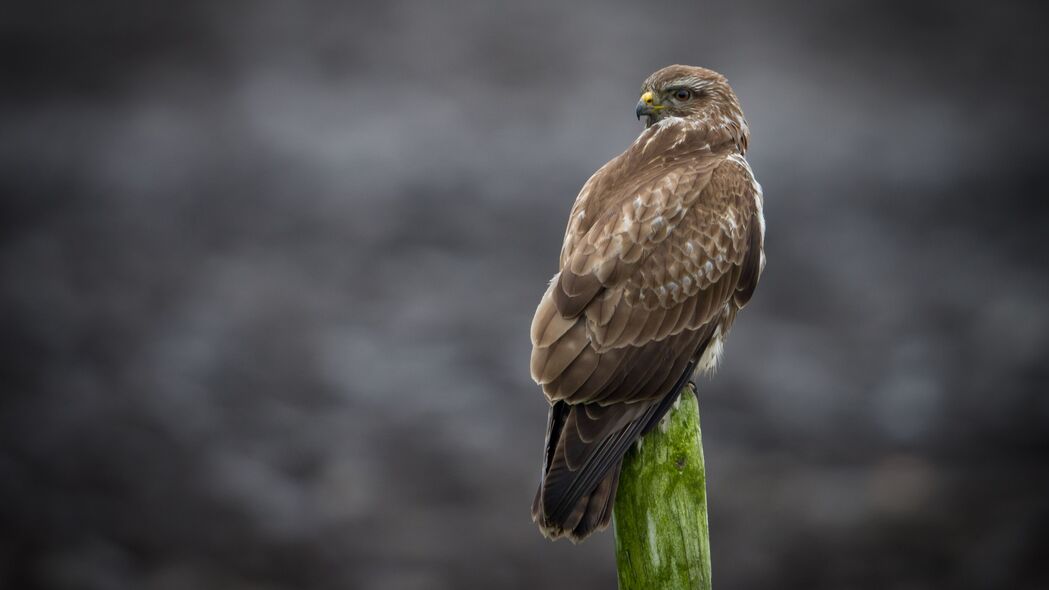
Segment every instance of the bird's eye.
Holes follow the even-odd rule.
[[[674,98],[680,101],[684,101],[688,100],[692,97],[692,93],[689,89],[683,88],[679,88],[673,94]]]

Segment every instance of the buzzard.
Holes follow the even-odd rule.
[[[751,298],[764,266],[762,193],[744,156],[750,134],[737,98],[723,76],[706,68],[672,65],[653,73],[644,81],[635,113],[647,126],[627,150],[604,165],[584,184],[571,210],[557,272],[539,303],[531,327],[531,373],[550,405],[542,478],[532,508],[533,519],[546,537],[581,541],[610,522],[623,456],[630,446],[659,422],[695,371],[709,371],[716,365],[724,340],[738,312]]]

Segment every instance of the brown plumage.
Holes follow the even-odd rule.
[[[637,115],[646,117],[646,128],[629,148],[597,171],[583,187],[572,209],[560,258],[560,268],[539,304],[531,328],[531,373],[551,405],[542,478],[533,506],[533,518],[547,537],[578,541],[607,526],[611,516],[622,458],[629,447],[663,417],[695,369],[711,370],[738,310],[750,300],[764,265],[762,195],[744,156],[750,136],[739,103],[723,76],[705,68],[673,65],[655,72],[643,84]]]

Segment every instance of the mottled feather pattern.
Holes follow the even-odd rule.
[[[710,106],[691,117],[667,117],[646,128],[629,149],[598,170],[584,185],[571,211],[560,258],[560,268],[541,300],[533,320],[531,373],[552,405],[542,482],[532,513],[545,535],[579,540],[608,524],[623,452],[662,416],[696,366],[712,368],[738,310],[750,300],[764,264],[761,190],[744,158],[749,132],[731,90],[719,74],[698,68],[672,65],[645,81],[648,89],[671,83],[685,71],[711,91]]]

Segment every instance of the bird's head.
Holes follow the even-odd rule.
[[[640,99],[635,109],[638,119],[645,117],[646,128],[660,120],[670,117],[701,119],[721,123],[725,118],[741,122],[743,118],[739,102],[724,76],[707,68],[679,65],[671,65],[654,72],[642,83]]]

